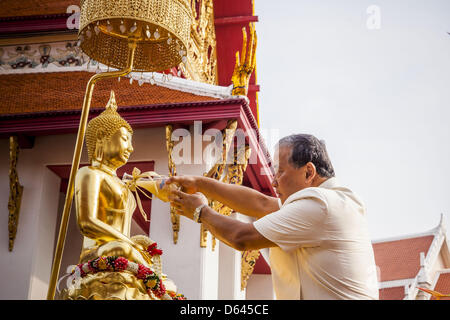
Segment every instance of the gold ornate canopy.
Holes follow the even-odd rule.
[[[143,71],[148,72],[165,70],[186,61],[187,49],[191,31],[192,13],[190,6],[185,0],[81,0],[81,9],[79,39],[82,50],[91,58],[101,63],[114,68],[122,69],[127,66],[130,40],[137,44],[135,52],[133,71]]]

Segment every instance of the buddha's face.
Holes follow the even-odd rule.
[[[106,140],[103,146],[103,162],[108,165],[114,168],[117,168],[127,163],[130,156],[133,151],[132,140],[132,134],[124,127],[122,127],[114,133],[110,138]]]

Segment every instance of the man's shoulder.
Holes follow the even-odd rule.
[[[289,196],[287,200],[285,201],[284,205],[297,202],[298,201],[306,199],[314,199],[318,200],[327,204],[327,196],[323,189],[322,188],[316,187],[309,187],[296,192]]]
[[[345,202],[347,203],[351,203],[359,209],[357,210],[361,210],[365,211],[365,205],[361,198],[354,192],[348,187],[339,183],[336,179],[337,178],[333,178],[318,187],[322,193],[322,195],[326,198],[329,203],[341,203]]]
[[[337,179],[333,177],[327,180],[319,186],[315,187],[311,187],[300,190],[289,196],[284,205],[291,203],[304,199],[316,199],[324,202],[327,206],[335,201],[351,201],[356,202],[359,206],[364,206],[363,202],[352,190],[347,187],[340,184]]]

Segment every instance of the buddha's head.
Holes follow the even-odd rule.
[[[113,91],[111,91],[111,96],[105,110],[98,116],[89,121],[86,131],[86,142],[88,153],[89,161],[92,165],[95,161],[109,167],[115,169],[125,164],[133,151],[132,142],[132,137],[133,131],[131,127],[117,112],[117,105]]]

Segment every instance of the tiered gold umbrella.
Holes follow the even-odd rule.
[[[81,0],[79,44],[83,51],[91,58],[109,67],[118,69],[118,71],[107,72],[94,75],[88,82],[85,94],[70,175],[55,254],[47,297],[50,301],[54,298],[67,229],[74,191],[74,181],[79,166],[94,85],[98,80],[124,76],[133,71],[146,72],[161,71],[179,65],[181,61],[186,62],[187,45],[190,34],[192,17],[190,7],[186,0]]]

